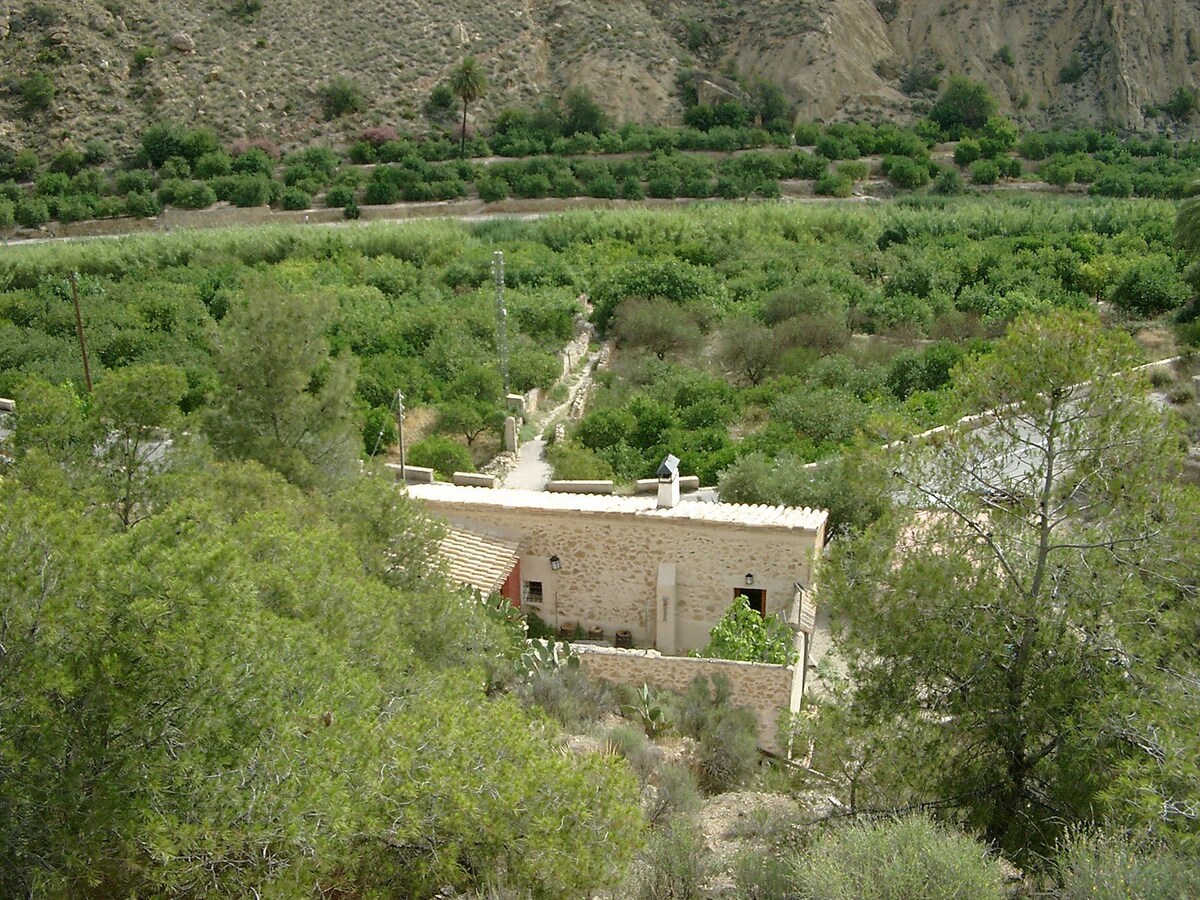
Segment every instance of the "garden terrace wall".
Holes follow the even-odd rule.
[[[640,687],[643,683],[655,688],[683,692],[697,676],[727,678],[734,704],[750,708],[757,720],[759,746],[771,752],[783,754],[788,749],[779,743],[779,722],[781,714],[798,711],[801,695],[801,681],[795,667],[725,660],[674,656],[665,656],[653,650],[625,650],[574,643],[582,670],[590,677]]]

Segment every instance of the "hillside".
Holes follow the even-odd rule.
[[[477,113],[484,123],[501,107],[558,95],[566,85],[585,85],[618,120],[675,121],[683,113],[676,82],[684,70],[764,77],[784,87],[801,118],[909,118],[926,108],[936,80],[954,72],[987,82],[1005,112],[1032,126],[1111,123],[1134,128],[1167,126],[1166,117],[1146,115],[1181,86],[1194,86],[1200,76],[1200,0],[766,0],[754,4],[723,0],[605,3],[598,0],[533,0],[492,4],[469,0],[348,0],[334,5],[307,0],[35,0],[0,0],[0,144],[48,146],[69,138],[81,144],[94,136],[125,146],[144,124],[166,118],[211,125],[226,137],[269,135],[287,145],[380,122],[424,128],[420,110],[430,91],[465,53],[478,56],[493,85]],[[366,112],[330,125],[321,118],[318,88],[340,73],[356,79],[367,98]],[[55,91],[39,110],[24,110],[20,87],[36,71],[48,75]]]

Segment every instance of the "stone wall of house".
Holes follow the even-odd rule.
[[[590,677],[639,687],[644,683],[656,688],[684,691],[697,676],[725,676],[729,681],[735,704],[751,708],[758,722],[758,738],[760,747],[775,753],[784,753],[786,748],[779,746],[778,727],[781,714],[798,709],[800,692],[793,690],[794,668],[776,665],[661,655],[655,651],[637,650],[622,650],[584,645],[575,645],[582,669]]]
[[[752,576],[754,589],[766,590],[766,611],[787,619],[792,610],[796,582],[810,585],[817,535],[810,531],[626,514],[501,507],[429,503],[429,511],[458,526],[493,532],[520,539],[523,580],[542,583],[541,617],[556,630],[567,622],[588,629],[599,626],[610,641],[617,630],[630,630],[635,647],[654,647],[666,653],[682,653],[705,646],[710,631]]]

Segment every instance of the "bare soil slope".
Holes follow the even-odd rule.
[[[342,136],[372,122],[424,129],[420,110],[431,89],[465,53],[482,60],[493,85],[477,114],[485,121],[503,106],[558,95],[567,85],[585,85],[620,120],[671,122],[682,114],[676,80],[688,69],[767,78],[786,88],[802,118],[904,118],[921,113],[931,98],[930,80],[957,72],[987,82],[1007,112],[1033,125],[1107,123],[1137,128],[1166,124],[1146,111],[1164,103],[1176,88],[1200,83],[1200,0],[621,0],[441,0],[339,0],[0,0],[0,144],[48,147],[67,137],[79,144],[95,136],[124,145],[148,122],[169,119],[213,125],[224,137],[268,135],[286,145]],[[357,80],[367,97],[367,112],[329,124],[322,119],[317,89],[339,73]],[[23,111],[19,83],[34,71],[50,75],[56,92],[46,109]],[[155,57],[139,67],[134,60],[139,50]]]

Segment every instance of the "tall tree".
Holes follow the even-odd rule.
[[[222,322],[220,347],[216,359],[221,384],[203,418],[205,429],[218,453],[227,458],[253,459],[284,474],[291,481],[302,486],[329,485],[353,474],[360,441],[352,413],[355,361],[347,354],[331,356],[326,335],[334,310],[332,299],[318,294],[297,295],[264,278],[252,284]]]
[[[454,95],[462,101],[463,105],[462,125],[460,139],[460,157],[465,157],[465,142],[468,107],[486,94],[487,88],[487,76],[473,56],[466,56],[451,73],[450,87]]]
[[[170,442],[170,430],[180,418],[179,402],[187,391],[186,377],[182,371],[172,366],[151,365],[131,367],[107,373],[95,389],[93,413],[100,431],[97,457],[101,462],[107,491],[122,526],[128,528],[147,513],[144,500],[150,473],[164,461]]]
[[[908,786],[908,799],[952,806],[991,840],[1017,855],[1046,848],[1061,827],[1088,821],[1102,810],[1117,774],[1155,766],[1153,742],[1195,723],[1195,705],[1167,704],[1157,669],[1179,640],[1178,621],[1196,621],[1196,531],[1200,524],[1195,492],[1173,480],[1182,445],[1173,423],[1147,401],[1143,380],[1128,372],[1136,353],[1127,336],[1103,331],[1094,317],[1057,313],[1018,321],[991,354],[970,362],[956,374],[956,391],[967,407],[995,409],[981,424],[952,434],[933,452],[918,450],[896,468],[896,492],[910,503],[837,550],[825,572],[838,642],[847,662],[846,713],[869,733],[882,728],[903,771],[880,779]],[[1177,802],[1173,827],[1194,828]],[[1159,788],[1168,792],[1182,785],[1160,778]]]

